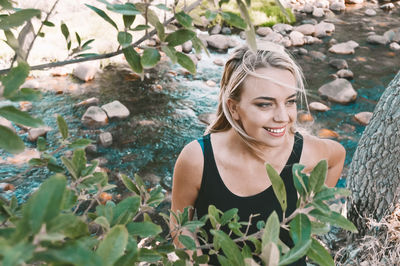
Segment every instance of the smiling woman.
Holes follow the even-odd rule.
[[[282,177],[287,193],[287,209],[284,216],[287,217],[296,209],[297,193],[293,183],[292,168],[293,164],[298,163],[305,165],[304,172],[309,172],[321,160],[326,159],[328,164],[327,186],[334,186],[340,176],[345,156],[345,150],[339,143],[328,140],[322,140],[310,135],[302,135],[296,131],[297,99],[306,99],[301,70],[281,46],[273,43],[258,44],[259,49],[256,53],[245,47],[237,49],[226,63],[222,80],[217,117],[207,130],[204,137],[186,145],[175,164],[172,194],[172,211],[180,211],[191,205],[199,218],[207,214],[209,205],[214,205],[223,212],[236,207],[241,221],[248,221],[250,216],[258,215],[251,222],[247,233],[251,234],[257,231],[257,221],[265,221],[274,210],[282,220],[283,215],[280,205],[271,188],[271,182],[265,168],[266,163],[272,165]],[[287,230],[281,230],[280,239],[290,247],[294,246]],[[218,265],[218,260],[212,254],[209,264]],[[303,258],[291,265],[305,265],[305,258]],[[212,226],[207,223],[205,228],[209,232]],[[176,226],[172,216],[171,227]],[[220,228],[229,234],[229,228]],[[198,252],[208,253],[207,249]],[[209,239],[213,236],[208,232]]]

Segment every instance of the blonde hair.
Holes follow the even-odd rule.
[[[219,102],[215,121],[210,124],[205,133],[223,132],[233,128],[239,135],[247,145],[258,153],[259,151],[257,147],[258,141],[253,138],[246,133],[241,124],[233,119],[227,104],[228,99],[232,99],[236,101],[240,101],[240,97],[242,92],[244,79],[249,75],[265,79],[283,86],[287,86],[272,78],[256,73],[256,69],[272,67],[290,71],[296,79],[296,86],[294,89],[302,94],[301,101],[305,100],[307,106],[306,94],[303,80],[304,80],[303,74],[300,68],[286,51],[283,46],[270,42],[257,43],[258,48],[256,52],[252,51],[248,46],[243,46],[235,50],[231,56],[225,64],[224,70],[220,86]]]

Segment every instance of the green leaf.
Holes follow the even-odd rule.
[[[184,227],[188,229],[189,231],[194,232],[195,232],[196,229],[200,228],[205,225],[205,223],[201,221],[195,220],[191,221],[190,221],[186,223],[185,223]]]
[[[24,143],[19,137],[19,136],[10,129],[1,125],[0,126],[0,148],[5,150],[11,153],[16,154],[20,153],[20,152],[24,151],[25,148]]]
[[[321,211],[315,209],[311,211],[310,210],[309,214],[317,219],[322,222],[331,223],[329,224],[334,225],[350,231],[354,233],[358,232],[356,227],[355,227],[353,223],[348,220],[340,214],[336,212],[331,211],[330,213],[326,214],[321,212]]]
[[[67,43],[67,49],[69,50],[71,47],[71,39],[69,30],[67,26],[64,22],[61,22],[61,31],[65,38]]]
[[[104,216],[99,216],[101,217],[97,217],[94,221],[97,225],[98,224],[104,228],[108,231],[110,230],[110,225],[108,221]]]
[[[36,9],[23,9],[7,16],[3,16],[1,19],[0,29],[2,30],[6,30],[23,25],[25,21],[27,21],[36,16],[40,16],[41,12],[40,10]]]
[[[175,17],[178,21],[183,27],[188,29],[192,28],[192,23],[193,19],[188,15],[184,12],[182,11],[180,12],[175,14]]]
[[[132,35],[126,32],[118,32],[118,38],[117,36],[118,41],[121,45],[123,49],[131,45],[132,41]]]
[[[161,57],[160,54],[157,49],[151,48],[146,48],[143,53],[142,57],[141,58],[141,63],[144,69],[145,68],[151,68],[155,66],[157,64]]]
[[[43,25],[50,27],[54,27],[55,25],[55,24],[47,20],[43,22]]]
[[[167,11],[171,11],[172,10],[165,5],[163,4],[158,4],[154,6],[158,8],[159,8],[159,9]]]
[[[137,196],[133,196],[135,197],[130,197],[126,198],[117,204],[115,208],[114,209],[114,215],[113,220],[111,224],[113,226],[116,224],[126,224],[131,221],[138,211],[140,206],[140,198]]]
[[[15,92],[12,96],[8,97],[8,99],[15,102],[18,101],[37,101],[41,99],[42,97],[42,95],[40,91],[34,89],[26,88],[21,88],[21,89]]]
[[[266,167],[269,178],[271,182],[274,193],[280,204],[283,212],[285,212],[287,208],[287,200],[286,191],[284,183],[282,179],[273,167],[269,164],[267,164]]]
[[[321,160],[314,168],[311,173],[310,176],[310,182],[311,190],[315,192],[316,193],[320,192],[325,182],[326,177],[328,168],[327,161],[325,160]]]
[[[210,10],[207,10],[205,14],[205,18],[206,16],[207,20],[212,21],[215,19],[218,13],[214,11]]]
[[[18,66],[14,68],[12,68],[10,72],[1,80],[4,87],[3,95],[6,99],[12,96],[24,82],[25,80],[28,76],[30,68],[28,64],[21,62],[19,62]]]
[[[7,10],[8,9],[12,9],[12,4],[7,0],[0,0],[0,5],[2,8]]]
[[[13,106],[9,105],[11,106],[5,106],[0,108],[0,116],[2,116],[7,119],[16,123],[31,127],[36,127],[43,126],[44,124],[42,120],[37,118],[34,118],[27,113],[19,110]]]
[[[194,75],[196,72],[196,67],[192,59],[188,56],[180,52],[176,52],[177,62],[183,67],[188,70],[188,71]]]
[[[59,214],[58,216],[51,220],[47,227],[47,232],[52,233],[57,233],[55,232],[61,233],[65,236],[69,238],[73,239],[87,235],[89,235],[88,227],[86,223],[83,221],[77,216],[73,214]]]
[[[97,160],[93,160],[91,164],[92,165],[87,166],[82,172],[82,176],[84,177],[92,174],[95,170],[99,163],[99,161]]]
[[[193,31],[185,29],[180,29],[170,34],[166,37],[165,41],[168,42],[168,46],[170,46],[174,47],[178,45],[180,45],[191,39],[196,35]]]
[[[173,47],[167,46],[162,46],[161,48],[164,53],[168,56],[173,64],[175,64],[177,61],[176,51]]]
[[[200,39],[196,36],[194,36],[192,40],[191,39],[194,48],[197,54],[201,53],[202,50],[204,50],[207,55],[210,56],[210,55],[207,48]]]
[[[102,216],[106,217],[109,223],[111,224],[113,219],[113,209],[115,206],[115,204],[111,201],[106,201],[108,202],[104,205],[98,205],[96,208],[96,213],[98,216]]]
[[[72,161],[64,156],[63,157],[62,155],[61,160],[68,171],[74,179],[78,179],[78,171],[74,165]]]
[[[295,245],[307,242],[311,237],[311,223],[307,216],[307,215],[301,213],[297,215],[296,215],[294,219],[290,222],[290,235]]]
[[[278,247],[276,243],[277,242],[268,242],[263,248],[262,252],[260,256],[265,265],[272,266],[277,266],[279,262],[280,254]]]
[[[164,193],[162,193],[162,188],[163,187],[159,186],[154,189],[151,190],[149,194],[150,194],[150,198],[145,202],[150,206],[153,207],[157,207],[164,199]]]
[[[87,41],[82,45],[82,49],[85,50],[87,47],[89,49],[88,45],[94,41],[95,41],[95,39],[91,39]]]
[[[154,236],[160,234],[162,231],[161,227],[151,222],[143,221],[145,222],[131,222],[126,225],[126,226],[128,230],[129,234],[139,236],[143,238],[144,237]]]
[[[140,192],[136,185],[135,185],[129,177],[123,174],[120,175],[122,181],[127,189],[128,189],[132,192],[137,193],[135,194],[140,195]]]
[[[145,248],[140,248],[138,254],[139,261],[154,262],[156,262],[163,258],[162,257],[159,253],[153,250]]]
[[[165,39],[165,32],[164,25],[160,22],[159,21],[153,26],[156,28],[158,37],[159,37],[160,41],[162,41],[162,43]]]
[[[235,262],[236,265],[244,265],[244,260],[242,255],[238,247],[234,241],[225,233],[223,231],[213,230],[213,229],[209,231],[214,235],[214,243],[217,242],[221,247],[224,253],[229,259],[230,261]]]
[[[146,29],[150,29],[151,27],[147,25],[141,24],[139,25],[138,25],[133,29],[131,30],[134,31],[141,31]]]
[[[219,0],[218,3],[219,7],[221,8],[224,3],[229,3],[229,0]]]
[[[91,144],[92,142],[93,144],[93,141],[89,139],[78,139],[72,142],[72,143],[68,145],[68,148],[73,149],[82,149]]]
[[[330,230],[330,228],[329,224],[322,223],[311,221],[311,227],[312,225],[311,232],[312,234],[321,235],[323,235],[329,232]]]
[[[140,11],[136,9],[135,5],[131,3],[126,3],[124,4],[117,4],[109,5],[108,4],[107,9],[113,12],[118,13],[123,15],[134,16],[142,13]]]
[[[237,2],[242,18],[244,18],[244,19],[248,26],[246,30],[245,29],[246,37],[246,41],[251,50],[255,52],[257,49],[256,36],[255,32],[249,13],[248,9],[245,4],[240,0],[235,1]]]
[[[220,224],[220,219],[219,212],[215,206],[213,205],[209,205],[208,210],[208,212],[209,218],[213,228],[216,228],[217,224]]]
[[[185,251],[178,249],[176,251],[175,249],[175,254],[177,255],[179,259],[184,260],[190,260],[190,258],[188,254]]]
[[[133,23],[136,17],[137,16],[123,15],[123,19],[124,25],[126,29],[129,29]]]
[[[68,138],[68,126],[63,117],[59,115],[57,117],[57,123],[58,127],[63,139],[66,140],[64,139]]]
[[[325,186],[323,186],[322,190],[315,195],[314,200],[321,200],[319,201],[329,200],[335,198],[335,195],[338,195],[346,197],[351,195],[351,191],[347,189],[341,188],[329,188]]]
[[[142,73],[143,71],[143,67],[142,67],[140,55],[135,51],[133,47],[130,46],[124,49],[123,50],[124,55],[128,63],[131,67],[136,73]]]
[[[303,242],[298,245],[295,245],[288,253],[281,257],[281,258],[278,265],[287,265],[292,263],[298,260],[304,256],[305,256],[311,245],[311,239],[309,239],[305,242]]]
[[[30,243],[20,242],[13,246],[8,246],[1,251],[2,255],[3,255],[2,260],[2,265],[5,266],[24,265],[26,261],[28,261],[33,255],[34,251],[36,247],[32,244]]]
[[[333,266],[335,265],[334,261],[329,253],[317,240],[313,239],[312,240],[311,246],[307,253],[307,256],[316,263],[321,266]]]
[[[224,225],[228,223],[233,218],[236,216],[237,216],[238,210],[237,208],[233,208],[223,213],[223,215],[221,217],[221,225]]]
[[[5,30],[4,33],[6,37],[7,41],[5,42],[17,53],[19,53],[18,48],[19,50],[19,43],[17,39],[15,37],[12,31],[10,30]]]
[[[280,225],[279,219],[277,214],[274,210],[271,215],[268,217],[264,230],[262,237],[262,248],[264,251],[264,248],[267,244],[271,242],[277,244],[279,239]]]
[[[235,27],[243,30],[247,28],[247,25],[245,21],[238,15],[234,13],[230,12],[221,12],[221,17],[231,25]]]
[[[313,201],[311,204],[314,208],[318,210],[322,213],[327,214],[329,214],[331,210],[330,210],[329,206],[322,202],[323,201],[316,200],[318,201]]]
[[[196,245],[194,240],[189,236],[185,235],[179,235],[179,237],[178,238],[180,243],[188,249],[190,250],[194,250],[196,249]]]
[[[87,159],[86,161],[85,151],[82,149],[76,149],[73,154],[72,161],[73,164],[76,170],[76,171],[78,178],[82,176],[82,172],[86,167]]]
[[[124,254],[125,247],[127,246],[128,240],[128,232],[124,225],[120,225],[115,226],[108,232],[103,241],[101,241],[97,250],[96,249],[96,253],[102,259],[105,265],[113,265],[118,259],[120,257]]]
[[[61,207],[62,210],[70,210],[75,207],[76,207],[76,203],[78,198],[74,191],[70,189],[67,189],[65,192],[63,199],[63,201]]]
[[[304,180],[306,176],[306,175],[301,172],[304,168],[304,166],[299,164],[294,164],[292,168],[292,173],[294,185],[297,191],[302,197],[306,196],[308,192],[309,192],[305,183]]]
[[[102,10],[90,5],[86,4],[84,4],[95,12],[106,21],[111,24],[114,28],[118,30],[118,28],[115,22]]]

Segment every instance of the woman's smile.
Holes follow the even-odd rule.
[[[286,126],[282,127],[278,127],[272,128],[264,127],[265,130],[271,135],[275,137],[281,137],[285,135],[286,131]]]

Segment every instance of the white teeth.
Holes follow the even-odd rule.
[[[264,128],[268,131],[274,133],[280,133],[284,132],[285,128],[278,129]]]

